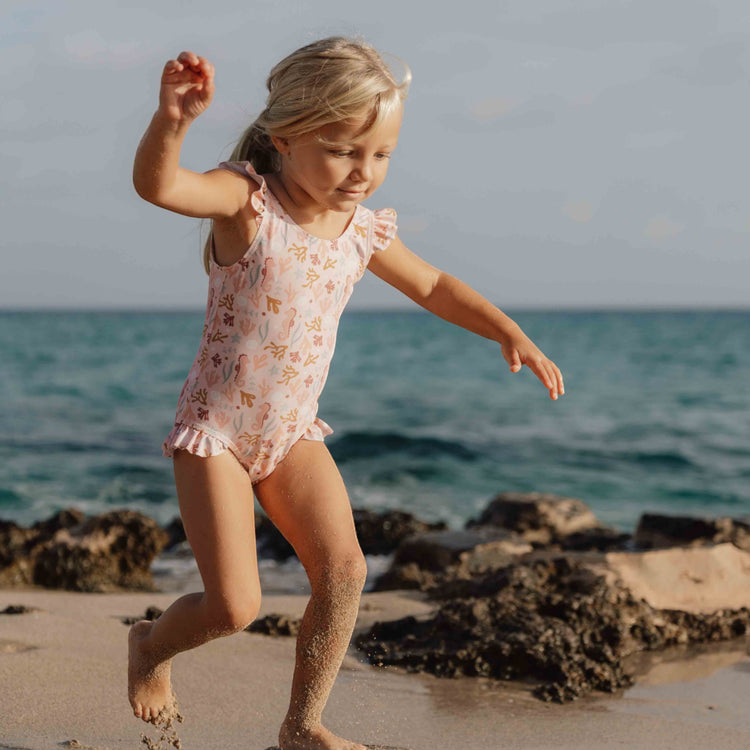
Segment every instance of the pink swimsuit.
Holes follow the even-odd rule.
[[[314,237],[295,224],[249,162],[223,162],[218,166],[242,173],[260,185],[250,198],[257,213],[258,232],[249,249],[231,266],[218,266],[211,252],[207,309],[199,350],[179,396],[175,424],[162,445],[163,455],[171,457],[179,447],[204,458],[230,450],[247,470],[253,484],[268,476],[299,438],[321,440],[334,431],[315,414],[333,355],[339,319],[356,283],[363,275],[374,250],[384,250],[396,235],[396,214],[391,208],[372,211],[359,204],[345,232],[335,241]]]

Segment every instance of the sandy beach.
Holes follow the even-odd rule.
[[[614,696],[596,694],[568,705],[546,704],[534,698],[526,687],[470,678],[445,679],[368,666],[352,647],[346,658],[323,718],[332,730],[361,742],[417,750],[448,748],[457,750],[623,748],[723,748],[750,748],[750,720],[744,703],[750,666],[744,639],[698,650],[642,655],[637,686]],[[141,733],[157,739],[159,730],[133,716],[126,694],[127,627],[120,618],[142,615],[150,604],[165,609],[176,597],[175,592],[86,594],[30,588],[0,591],[0,610],[19,603],[38,610],[24,614],[0,616],[0,748],[47,750],[69,747],[133,750],[143,747]],[[173,684],[185,722],[176,725],[183,750],[265,750],[275,745],[277,729],[285,712],[294,660],[294,639],[242,632],[179,655],[172,665]],[[432,605],[413,592],[364,593],[356,630],[378,620],[430,613]],[[267,595],[260,616],[276,612],[301,617],[307,595]]]

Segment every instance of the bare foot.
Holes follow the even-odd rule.
[[[281,750],[368,750],[364,745],[346,740],[337,736],[321,725],[311,729],[293,728],[285,723],[281,728],[279,736],[279,746]]]
[[[170,681],[171,661],[155,662],[152,656],[146,653],[141,643],[151,630],[153,623],[147,620],[140,620],[131,626],[128,641],[129,647],[128,670],[128,696],[136,717],[153,723],[161,711],[171,703],[173,694]]]

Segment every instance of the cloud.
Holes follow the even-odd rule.
[[[747,54],[750,46],[744,33],[737,35],[727,35],[727,40],[707,45],[698,51],[689,49],[663,59],[654,66],[656,72],[672,75],[696,86],[722,86],[745,81],[748,73]]]
[[[586,200],[570,200],[565,203],[563,207],[563,214],[567,216],[574,221],[578,223],[586,223],[590,222],[594,214],[594,209],[592,203]]]
[[[28,109],[27,105],[22,99],[14,98],[6,98],[0,107],[0,124],[9,124],[22,123],[27,113]],[[25,130],[25,122],[24,127]]]
[[[644,231],[644,236],[655,241],[661,241],[667,239],[680,233],[684,227],[672,221],[664,215],[652,217]]]
[[[63,38],[63,47],[68,57],[89,64],[106,65],[120,70],[133,66],[149,58],[149,53],[146,45],[139,44],[136,40],[124,42],[108,41],[95,29],[84,29],[68,35]]]
[[[484,121],[493,120],[504,116],[510,112],[516,107],[518,102],[514,100],[502,97],[484,99],[474,104],[472,108],[472,114],[478,119]]]

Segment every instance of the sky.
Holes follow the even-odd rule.
[[[272,65],[299,46],[332,34],[361,35],[381,51],[406,61],[413,77],[399,142],[386,181],[365,205],[397,209],[400,239],[427,262],[465,281],[501,308],[693,308],[750,306],[750,208],[747,135],[750,130],[750,6],[743,0],[489,0],[438,4],[325,0],[150,2],[0,0],[0,132],[1,308],[205,309],[207,278],[201,264],[201,223],[145,203],[134,191],[131,180],[134,151],[158,103],[159,80],[164,63],[186,49],[208,58],[216,68],[216,89],[211,107],[192,124],[181,153],[181,166],[203,173],[228,157],[235,140],[264,106],[266,76]],[[369,273],[355,288],[350,309],[417,308],[414,303]]]

